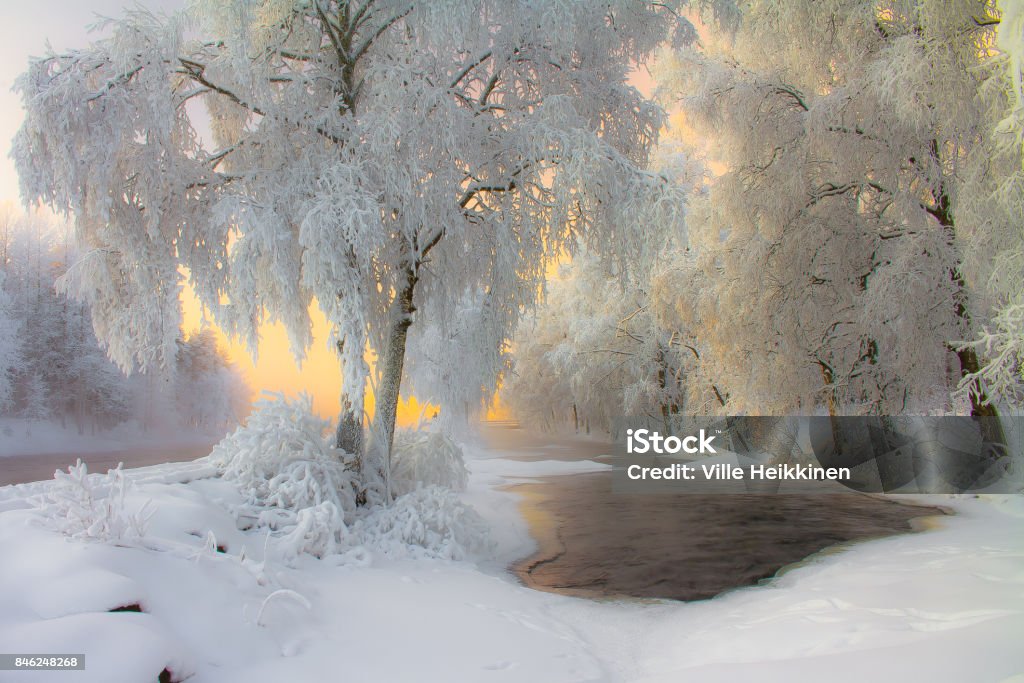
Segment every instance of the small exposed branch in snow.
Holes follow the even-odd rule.
[[[264,626],[263,617],[265,609],[271,600],[276,597],[287,597],[291,598],[303,606],[308,610],[312,610],[312,606],[309,600],[294,590],[288,589],[278,589],[266,597],[263,601],[260,609],[257,615],[256,622],[257,626]]]
[[[265,112],[256,106],[245,102],[235,93],[225,88],[210,81],[205,75],[206,65],[183,57],[179,57],[179,61],[183,68],[178,72],[191,78],[202,85],[226,97],[234,103],[260,116],[265,116]]]
[[[804,111],[809,111],[809,108],[805,101],[802,93],[793,86],[778,85],[775,90],[776,94],[785,95],[793,99],[798,106]]]
[[[98,91],[93,95],[86,99],[86,102],[91,102],[98,99],[115,88],[116,86],[128,83],[132,78],[142,70],[141,65],[115,78],[110,80]]]

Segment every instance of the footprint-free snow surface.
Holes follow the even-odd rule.
[[[535,550],[515,495],[501,487],[533,477],[577,474],[606,467],[597,462],[515,461],[496,451],[470,447],[466,453],[472,476],[462,500],[476,508],[490,527],[494,550],[476,563],[404,557],[370,548],[317,559],[309,555],[282,561],[264,555],[265,533],[243,529],[228,511],[242,495],[203,461],[130,470],[125,474],[124,529],[105,529],[121,541],[72,539],[52,527],[31,500],[53,488],[54,482],[0,487],[0,650],[10,653],[87,653],[84,672],[0,672],[0,681],[130,683],[166,678],[201,683],[343,680],[364,682],[613,681],[1024,681],[1024,503],[1019,496],[980,498],[929,496],[915,501],[955,510],[928,531],[866,542],[837,553],[820,555],[769,583],[698,602],[594,601],[532,590],[519,584],[505,567]],[[145,504],[145,534],[127,533]]]

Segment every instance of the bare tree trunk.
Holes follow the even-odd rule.
[[[346,394],[341,395],[341,410],[335,436],[335,446],[342,451],[354,456],[354,461],[351,467],[358,475],[362,483],[357,492],[357,504],[362,505],[367,502],[366,492],[368,479],[365,475],[364,468],[365,461],[363,450],[363,431],[362,418],[363,396],[361,391],[358,398],[354,401]],[[339,341],[339,350],[342,345]]]
[[[977,418],[984,439],[989,442],[999,444],[1006,444],[1006,439],[997,411],[979,384],[978,391],[970,391],[971,415]],[[950,243],[955,243],[956,233],[950,198],[943,185],[939,187],[934,206],[925,209],[936,219],[945,230]],[[957,288],[957,298],[955,304],[955,314],[962,322],[965,329],[970,330],[971,324],[965,280],[958,266],[950,269],[950,278]],[[973,348],[955,350],[961,367],[961,377],[978,372],[980,365],[976,352]],[[939,161],[939,146],[936,140],[932,142],[932,156]]]
[[[340,449],[356,457],[357,463],[361,465],[363,441],[362,419],[363,403],[363,394],[361,390],[357,396],[350,396],[343,392],[340,401],[340,415],[335,437],[335,446]],[[339,358],[343,356],[345,340],[338,340],[337,347]]]
[[[390,476],[390,460],[393,441],[408,332],[414,311],[413,296],[418,279],[414,269],[408,268],[406,274],[404,286],[395,301],[396,311],[388,337],[387,348],[383,359],[381,379],[375,403],[374,430],[374,438],[380,440],[378,454],[384,482],[387,487]]]
[[[658,386],[662,393],[661,414],[664,428],[666,433],[671,433],[672,429],[672,422],[675,415],[679,412],[679,408],[674,401],[667,400],[667,395],[669,391],[669,369],[664,348],[659,342],[655,360],[658,365],[657,378]]]
[[[1006,439],[996,407],[992,404],[983,388],[979,383],[976,390],[969,393],[971,405],[971,416],[976,418],[983,437],[985,441],[996,444],[1006,444]],[[951,276],[958,287],[960,297],[956,306],[956,314],[963,322],[966,329],[970,329],[970,320],[967,303],[967,295],[963,278],[958,270],[953,270]],[[961,378],[978,372],[980,368],[980,363],[976,352],[972,347],[956,349],[961,371]]]

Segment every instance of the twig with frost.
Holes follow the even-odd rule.
[[[266,597],[262,603],[256,619],[256,626],[264,626],[263,619],[264,611],[271,600],[276,597],[287,597],[291,598],[303,606],[308,610],[312,610],[312,606],[309,600],[294,590],[288,589],[278,589]]]

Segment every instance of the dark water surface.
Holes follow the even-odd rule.
[[[65,470],[79,459],[86,463],[90,472],[105,472],[121,463],[127,468],[193,460],[208,455],[214,444],[180,446],[154,446],[112,451],[47,453],[18,455],[0,455],[0,485],[14,484],[52,479],[56,470]]]
[[[589,597],[630,597],[688,600],[706,599],[733,588],[754,585],[790,565],[838,544],[907,532],[923,527],[923,517],[943,514],[939,508],[906,505],[858,493],[800,494],[613,494],[610,471],[591,474],[549,477],[511,488],[523,497],[522,510],[540,547],[537,553],[515,564],[513,569],[530,588]],[[587,438],[531,434],[510,423],[491,423],[483,429],[487,445],[512,452],[513,457],[527,459],[590,460],[613,451],[610,444]]]

